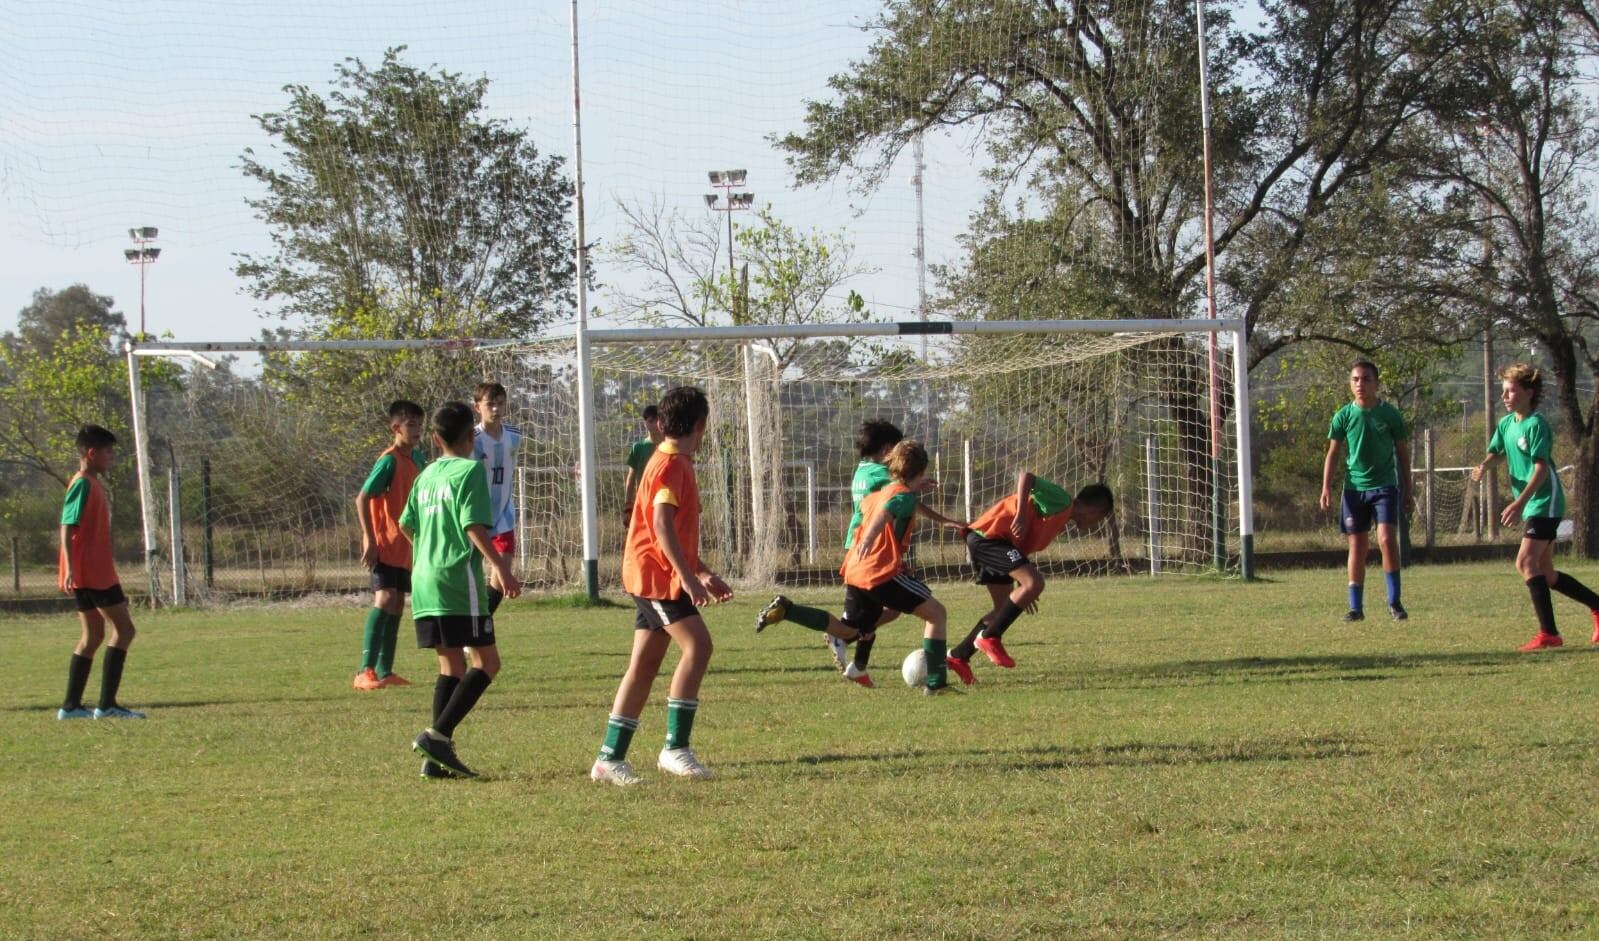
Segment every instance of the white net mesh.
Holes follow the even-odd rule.
[[[626,450],[642,431],[640,412],[673,385],[697,385],[709,394],[713,411],[697,465],[703,500],[702,551],[710,566],[747,585],[832,583],[849,514],[855,429],[866,418],[887,418],[927,444],[938,489],[928,502],[946,516],[970,520],[1014,489],[1017,472],[1027,469],[1071,489],[1103,480],[1117,497],[1117,513],[1107,525],[1089,534],[1070,531],[1037,560],[1052,572],[1152,571],[1195,572],[1228,565],[1236,516],[1231,433],[1220,442],[1218,477],[1211,462],[1203,344],[1192,337],[1077,334],[933,338],[924,364],[919,342],[830,339],[757,343],[672,343],[593,347],[601,582],[614,585],[619,573]],[[192,370],[182,389],[151,392],[152,446],[163,478],[177,462],[188,598],[295,594],[362,587],[353,496],[387,436],[383,405],[392,397],[408,397],[430,408],[449,398],[466,399],[478,378],[500,380],[509,390],[509,421],[524,433],[517,483],[519,575],[533,587],[557,590],[583,587],[575,346],[564,340],[459,352],[277,354],[260,380]],[[964,543],[929,527],[918,540],[914,564],[930,580],[966,578]],[[320,392],[329,381],[372,391],[329,399]],[[331,407],[329,402],[371,402],[371,408]],[[377,375],[410,377],[408,381],[378,382]],[[163,554],[173,552],[169,525]]]

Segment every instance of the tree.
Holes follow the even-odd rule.
[[[65,487],[73,471],[73,440],[81,424],[119,425],[118,416],[127,416],[127,372],[117,347],[127,328],[123,317],[114,311],[112,297],[94,294],[82,284],[57,291],[39,288],[30,304],[19,313],[17,331],[0,335],[0,461],[22,471],[44,475]]]
[[[1471,55],[1464,57],[1454,80],[1459,90],[1452,109],[1435,111],[1429,129],[1430,147],[1418,147],[1414,167],[1418,180],[1437,189],[1450,214],[1437,223],[1443,250],[1429,257],[1429,289],[1441,302],[1455,305],[1475,324],[1491,323],[1496,334],[1531,343],[1547,356],[1555,379],[1550,404],[1578,446],[1572,515],[1577,519],[1576,548],[1588,558],[1599,558],[1599,392],[1581,393],[1599,374],[1599,229],[1590,207],[1591,175],[1599,161],[1599,113],[1585,97],[1579,54],[1593,35],[1563,0],[1501,0],[1480,5],[1470,23]]]
[[[324,96],[304,85],[288,85],[289,106],[254,118],[271,140],[278,159],[269,162],[248,147],[243,154],[244,175],[263,185],[266,194],[248,202],[269,229],[275,250],[263,255],[240,255],[236,270],[257,300],[276,303],[279,315],[313,337],[358,327],[368,336],[421,337],[468,309],[486,313],[479,331],[494,337],[524,337],[574,309],[576,269],[569,209],[573,191],[559,156],[542,156],[526,132],[484,115],[488,79],[468,80],[435,67],[425,71],[402,62],[403,47],[389,49],[375,71],[357,58],[336,66],[333,89]]]

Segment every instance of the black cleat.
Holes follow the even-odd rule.
[[[413,743],[413,750],[422,754],[429,762],[440,766],[462,777],[476,777],[476,773],[462,763],[455,753],[452,740],[438,735],[430,729],[420,733]]]
[[[1341,618],[1345,622],[1356,622],[1364,620],[1364,615],[1362,610],[1351,609]]]
[[[755,629],[758,634],[768,626],[785,619],[791,603],[785,596],[778,595],[758,613],[755,622]]]
[[[1398,621],[1403,621],[1408,619],[1408,614],[1402,604],[1397,603],[1389,605],[1389,611],[1393,620]]]
[[[455,772],[428,759],[424,758],[421,768],[420,776],[425,779],[431,779],[446,780],[460,777]]]

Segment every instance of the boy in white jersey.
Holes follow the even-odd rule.
[[[474,429],[472,456],[484,464],[489,486],[492,523],[489,528],[493,548],[508,559],[514,556],[516,548],[516,526],[518,514],[513,496],[517,451],[523,439],[521,432],[502,422],[507,402],[507,391],[501,383],[485,380],[474,389],[474,407],[480,420]],[[505,594],[494,578],[489,578],[489,610],[491,615],[496,611]]]

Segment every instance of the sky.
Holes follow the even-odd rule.
[[[122,259],[131,226],[158,226],[161,259],[147,270],[147,329],[191,340],[247,339],[278,322],[264,316],[233,273],[236,254],[266,250],[267,232],[244,201],[258,192],[238,169],[243,150],[270,145],[250,115],[280,109],[289,83],[326,90],[336,62],[355,56],[375,64],[389,46],[407,45],[406,61],[490,79],[489,112],[529,131],[542,152],[572,155],[570,3],[559,0],[382,0],[227,0],[147,0],[138,4],[58,0],[9,0],[0,51],[0,330],[11,328],[36,289],[82,284],[114,297],[131,324],[138,324],[138,271]],[[879,191],[863,197],[845,183],[799,189],[768,137],[801,128],[805,99],[827,96],[826,80],[865,53],[871,38],[860,28],[877,6],[864,0],[791,2],[580,0],[585,193],[590,240],[610,245],[621,232],[616,200],[658,199],[686,214],[705,214],[706,170],[741,167],[749,171],[748,189],[792,226],[844,231],[856,245],[858,260],[879,270],[852,283],[883,319],[914,319],[916,302],[915,211],[908,158]],[[953,260],[958,236],[983,190],[970,140],[930,139],[925,204],[929,262]],[[601,256],[597,264],[602,287],[590,304],[609,311],[610,290],[630,282]]]

